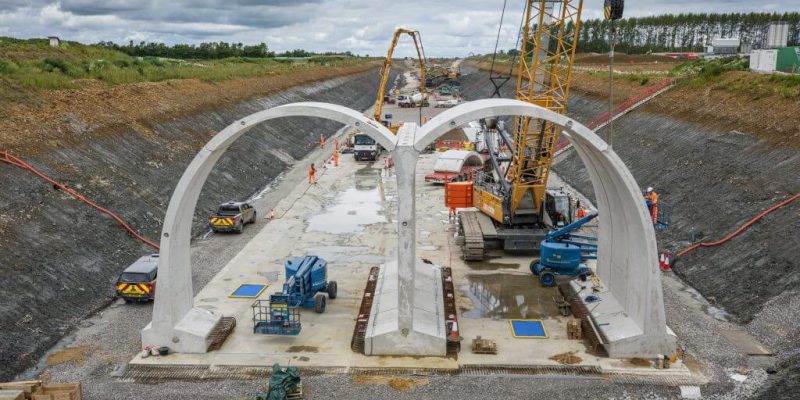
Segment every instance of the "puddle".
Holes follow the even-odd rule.
[[[318,246],[305,249],[306,253],[316,255],[324,259],[330,263],[345,263],[349,262],[369,264],[381,264],[389,261],[390,257],[374,254],[369,254],[369,247],[365,246]]]
[[[377,189],[379,185],[381,178],[381,170],[367,167],[359,169],[355,172],[354,177],[355,186],[356,190],[363,191],[369,191]]]
[[[473,309],[462,313],[464,318],[496,318],[511,319],[522,318],[543,319],[559,315],[558,309],[552,298],[557,295],[556,287],[542,287],[538,281],[529,276],[514,274],[501,274],[479,275],[469,274],[466,279],[471,283],[461,286],[461,290],[468,296],[473,304]]]
[[[367,190],[349,189],[338,194],[336,204],[325,209],[323,213],[311,216],[308,220],[308,226],[307,231],[316,231],[334,234],[362,232],[367,225],[388,222],[383,214],[379,189]]]

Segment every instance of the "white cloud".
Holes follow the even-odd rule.
[[[399,26],[419,30],[428,56],[461,56],[469,54],[490,52],[494,47],[503,0],[464,0],[460,1],[394,0],[166,0],[0,0],[0,33],[18,37],[41,37],[57,35],[63,38],[87,42],[108,41],[162,41],[170,44],[215,41],[254,43],[265,41],[274,51],[302,48],[315,51],[349,51],[360,54],[380,55],[385,54],[394,29]],[[757,3],[742,0],[692,1],[641,0],[627,3],[626,16],[640,16],[681,12],[733,12],[798,10],[800,6],[796,0],[785,0]],[[524,0],[508,0],[504,24],[500,36],[499,48],[508,49],[515,46],[520,18]],[[602,0],[585,1],[584,19],[601,17]],[[407,38],[403,38],[395,54],[399,56],[414,56],[416,51]]]

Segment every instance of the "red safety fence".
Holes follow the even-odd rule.
[[[137,239],[157,250],[160,248],[158,244],[142,236],[132,228],[127,223],[114,213],[107,209],[100,206],[89,200],[79,193],[65,185],[58,182],[29,164],[7,151],[0,151],[0,162],[15,166],[28,171],[36,175],[49,183],[55,187],[64,191],[76,199],[85,203],[96,210],[107,215],[117,222],[120,226]]]
[[[665,78],[649,87],[643,92],[629,98],[619,104],[611,111],[605,113],[585,125],[589,128],[593,130],[609,121],[609,119],[625,113],[642,101],[656,93],[668,87],[673,83],[671,78]],[[561,150],[569,144],[568,140],[564,138],[560,138],[557,146],[557,150]]]

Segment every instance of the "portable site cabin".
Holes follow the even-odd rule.
[[[778,71],[788,73],[800,73],[800,45],[793,47],[787,47],[776,49],[765,49],[753,51],[750,56],[750,69],[755,71],[768,72]]]

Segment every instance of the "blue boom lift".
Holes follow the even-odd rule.
[[[317,256],[306,256],[289,259],[285,263],[285,269],[286,279],[281,293],[272,294],[268,300],[256,300],[253,306],[254,333],[281,335],[299,335],[301,328],[299,307],[312,308],[318,313],[324,313],[328,298],[335,299],[337,295],[337,281],[327,281],[327,261]]]
[[[539,277],[542,286],[554,286],[557,275],[578,276],[585,278],[592,274],[584,260],[597,258],[597,250],[596,237],[585,235],[580,235],[572,233],[587,223],[597,217],[596,213],[582,218],[564,227],[554,231],[550,231],[541,243],[540,250],[540,259],[532,261],[530,267],[532,273]]]

